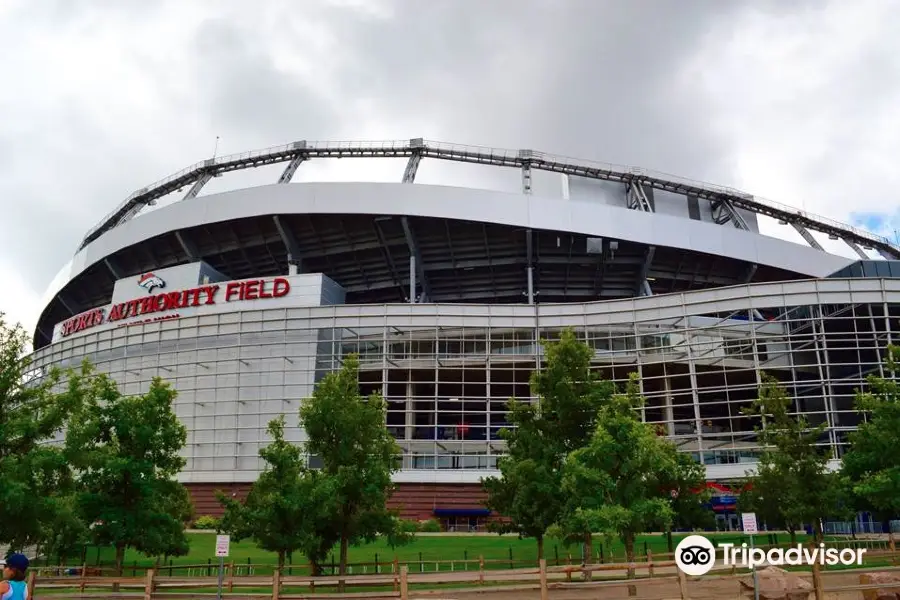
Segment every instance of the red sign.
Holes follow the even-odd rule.
[[[214,305],[220,297],[219,292],[222,286],[213,284],[185,290],[161,293],[116,304],[111,307],[108,315],[100,308],[83,313],[63,322],[60,333],[64,337],[106,323],[111,323],[138,316],[170,311],[203,305]],[[243,301],[283,297],[290,292],[290,281],[285,278],[276,278],[271,280],[254,280],[229,282],[225,285],[224,302]]]

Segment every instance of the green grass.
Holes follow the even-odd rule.
[[[349,563],[372,563],[377,558],[380,563],[390,562],[396,556],[400,563],[407,563],[413,571],[451,570],[451,564],[435,565],[435,561],[477,561],[480,555],[487,561],[502,561],[486,564],[486,568],[510,568],[510,555],[514,568],[536,563],[537,557],[537,545],[534,539],[519,539],[514,536],[442,534],[428,536],[420,535],[411,544],[392,549],[383,540],[349,548]],[[192,565],[215,564],[215,535],[211,533],[189,533],[190,552],[187,556],[165,559],[164,566]],[[251,563],[256,566],[255,572],[262,574],[271,570],[260,566],[277,564],[277,555],[259,549],[251,541],[231,542],[230,555],[225,561],[241,565]],[[581,563],[581,545],[567,546],[559,540],[549,539],[545,541],[545,556],[549,564],[565,564],[570,553],[573,563]],[[598,535],[594,542],[595,555],[602,551],[603,562],[624,562],[624,548],[618,540],[606,541]],[[668,552],[665,536],[661,535],[640,535],[635,546],[638,560],[644,560],[645,546],[656,555]],[[114,564],[114,549],[89,547],[86,552],[87,565],[110,566]],[[126,554],[125,563],[127,570],[154,565],[157,559],[129,550]],[[717,541],[741,543],[749,539],[739,533],[713,534]],[[305,574],[305,558],[298,554],[293,557],[293,575]],[[466,567],[462,564],[453,565],[454,569],[477,569],[477,563],[473,562]],[[789,536],[783,534],[778,536],[778,543],[789,543]],[[768,543],[767,535],[756,537],[756,544]],[[674,545],[686,534],[676,535],[672,537]],[[66,561],[69,565],[80,563],[79,558]],[[797,540],[804,543],[808,538],[800,535]],[[359,573],[363,567],[357,567],[354,572]],[[372,573],[373,567],[369,566],[366,571]],[[185,574],[176,569],[175,574]],[[334,561],[338,558],[335,548]]]

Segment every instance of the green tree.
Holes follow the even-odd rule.
[[[73,407],[68,396],[52,393],[59,379],[59,371],[37,372],[27,354],[28,338],[22,327],[8,325],[0,312],[0,523],[0,542],[18,548],[41,542],[48,524],[54,520],[58,497],[67,493],[71,488],[71,470],[60,449],[46,444],[60,434]]]
[[[633,373],[624,394],[615,394],[599,411],[594,433],[585,447],[573,451],[566,461],[562,481],[562,493],[571,500],[561,522],[562,530],[570,535],[593,531],[619,537],[624,544],[628,562],[634,561],[634,545],[637,534],[656,528],[664,529],[670,526],[675,516],[671,494],[672,482],[688,481],[692,475],[680,472],[688,465],[679,458],[674,445],[657,435],[654,427],[641,421],[635,409],[643,403],[638,391],[637,377]],[[633,577],[635,573],[631,569],[628,576]]]
[[[146,394],[130,397],[122,396],[115,382],[105,375],[95,373],[90,365],[84,364],[80,371],[70,372],[68,394],[78,400],[81,410],[70,422],[66,437],[66,453],[78,472],[77,508],[90,525],[94,544],[115,546],[117,571],[121,572],[125,550],[130,547],[150,556],[187,554],[188,547],[183,525],[191,516],[191,505],[186,489],[174,478],[186,462],[179,454],[186,441],[186,431],[171,408],[177,393],[158,377],[153,380]]]
[[[348,548],[350,544],[373,541],[378,535],[385,535],[393,543],[400,543],[408,539],[404,532],[398,530],[399,522],[395,513],[387,509],[387,501],[393,489],[391,474],[399,468],[399,448],[386,427],[386,404],[378,393],[365,398],[359,393],[359,363],[356,355],[347,355],[342,368],[325,376],[317,385],[311,397],[304,400],[300,410],[301,422],[308,436],[307,450],[322,460],[320,475],[323,484],[332,493],[334,511],[327,520],[334,527],[340,542],[340,576],[346,574]],[[343,592],[343,579],[339,586]]]
[[[543,544],[548,528],[559,520],[566,501],[560,492],[563,462],[568,453],[584,445],[590,438],[599,408],[613,395],[613,384],[603,380],[590,368],[594,352],[587,344],[579,342],[571,329],[565,329],[557,342],[542,342],[546,359],[544,367],[531,375],[531,391],[538,398],[536,403],[522,403],[513,398],[509,401],[508,418],[513,428],[503,430],[500,435],[507,441],[507,453],[497,461],[501,476],[486,478],[483,482],[488,494],[487,506],[510,520],[493,526],[500,532],[516,532],[521,537],[534,537],[537,541],[539,558],[543,558]],[[591,537],[588,531],[581,537],[591,549]]]
[[[868,389],[857,394],[857,407],[865,418],[856,431],[850,434],[850,450],[844,455],[842,470],[848,481],[854,495],[868,508],[885,520],[895,517],[900,513],[900,456],[897,452],[897,442],[900,437],[900,385],[896,380],[900,367],[900,346],[887,346],[884,368],[886,377],[871,375],[867,378]]]
[[[308,469],[302,449],[284,439],[285,420],[283,416],[269,422],[268,429],[272,442],[258,452],[266,463],[266,468],[253,485],[244,503],[217,492],[218,501],[225,507],[225,514],[219,526],[220,530],[228,533],[237,541],[248,538],[253,540],[261,549],[277,553],[279,567],[284,567],[285,557],[296,551],[302,552],[312,564],[314,576],[320,574],[321,566],[330,550],[338,540],[337,529],[330,520],[336,509],[331,482],[315,471]]]
[[[90,531],[80,511],[77,494],[74,490],[70,493],[57,495],[52,498],[53,506],[50,519],[45,524],[44,533],[41,537],[41,553],[49,558],[57,558],[60,564],[68,564],[68,558],[80,556],[86,545],[90,543]]]
[[[791,414],[792,400],[774,377],[764,375],[758,398],[745,412],[758,417],[761,422],[756,428],[759,443],[763,447],[755,475],[750,477],[751,490],[745,499],[762,509],[760,513],[773,518],[792,532],[792,543],[794,528],[805,523],[812,523],[817,541],[822,541],[821,520],[834,510],[839,494],[838,476],[828,470],[829,450],[818,446],[818,441],[825,429],[825,424],[812,427],[801,414]]]
[[[675,479],[664,483],[664,487],[670,490],[670,502],[673,514],[673,521],[666,531],[667,543],[669,552],[673,552],[674,548],[672,536],[672,529],[712,529],[715,525],[715,516],[710,507],[706,504],[712,494],[705,488],[706,478],[706,468],[688,454],[676,452],[677,467],[674,473]]]

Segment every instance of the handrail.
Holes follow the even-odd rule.
[[[410,157],[416,154],[426,158],[514,168],[529,168],[589,178],[623,182],[638,181],[652,188],[693,195],[713,202],[726,201],[737,207],[875,248],[900,257],[900,247],[887,238],[835,220],[730,188],[643,168],[579,159],[530,150],[516,150],[457,144],[418,139],[396,141],[302,141],[263,149],[216,157],[198,162],[132,193],[117,207],[86,233],[79,250],[113,228],[133,217],[145,206],[154,204],[155,200],[194,182],[205,175],[221,173],[290,161],[296,158],[391,157]]]

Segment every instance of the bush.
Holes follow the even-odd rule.
[[[193,527],[196,529],[210,530],[214,530],[218,528],[220,521],[218,518],[209,515],[205,515],[198,518],[194,521]]]
[[[440,532],[441,528],[440,524],[437,520],[433,519],[429,519],[427,520],[423,520],[418,522],[418,528],[420,532]]]
[[[419,525],[417,521],[411,520],[402,519],[398,519],[398,528],[400,532],[406,533],[413,534],[419,531]]]

